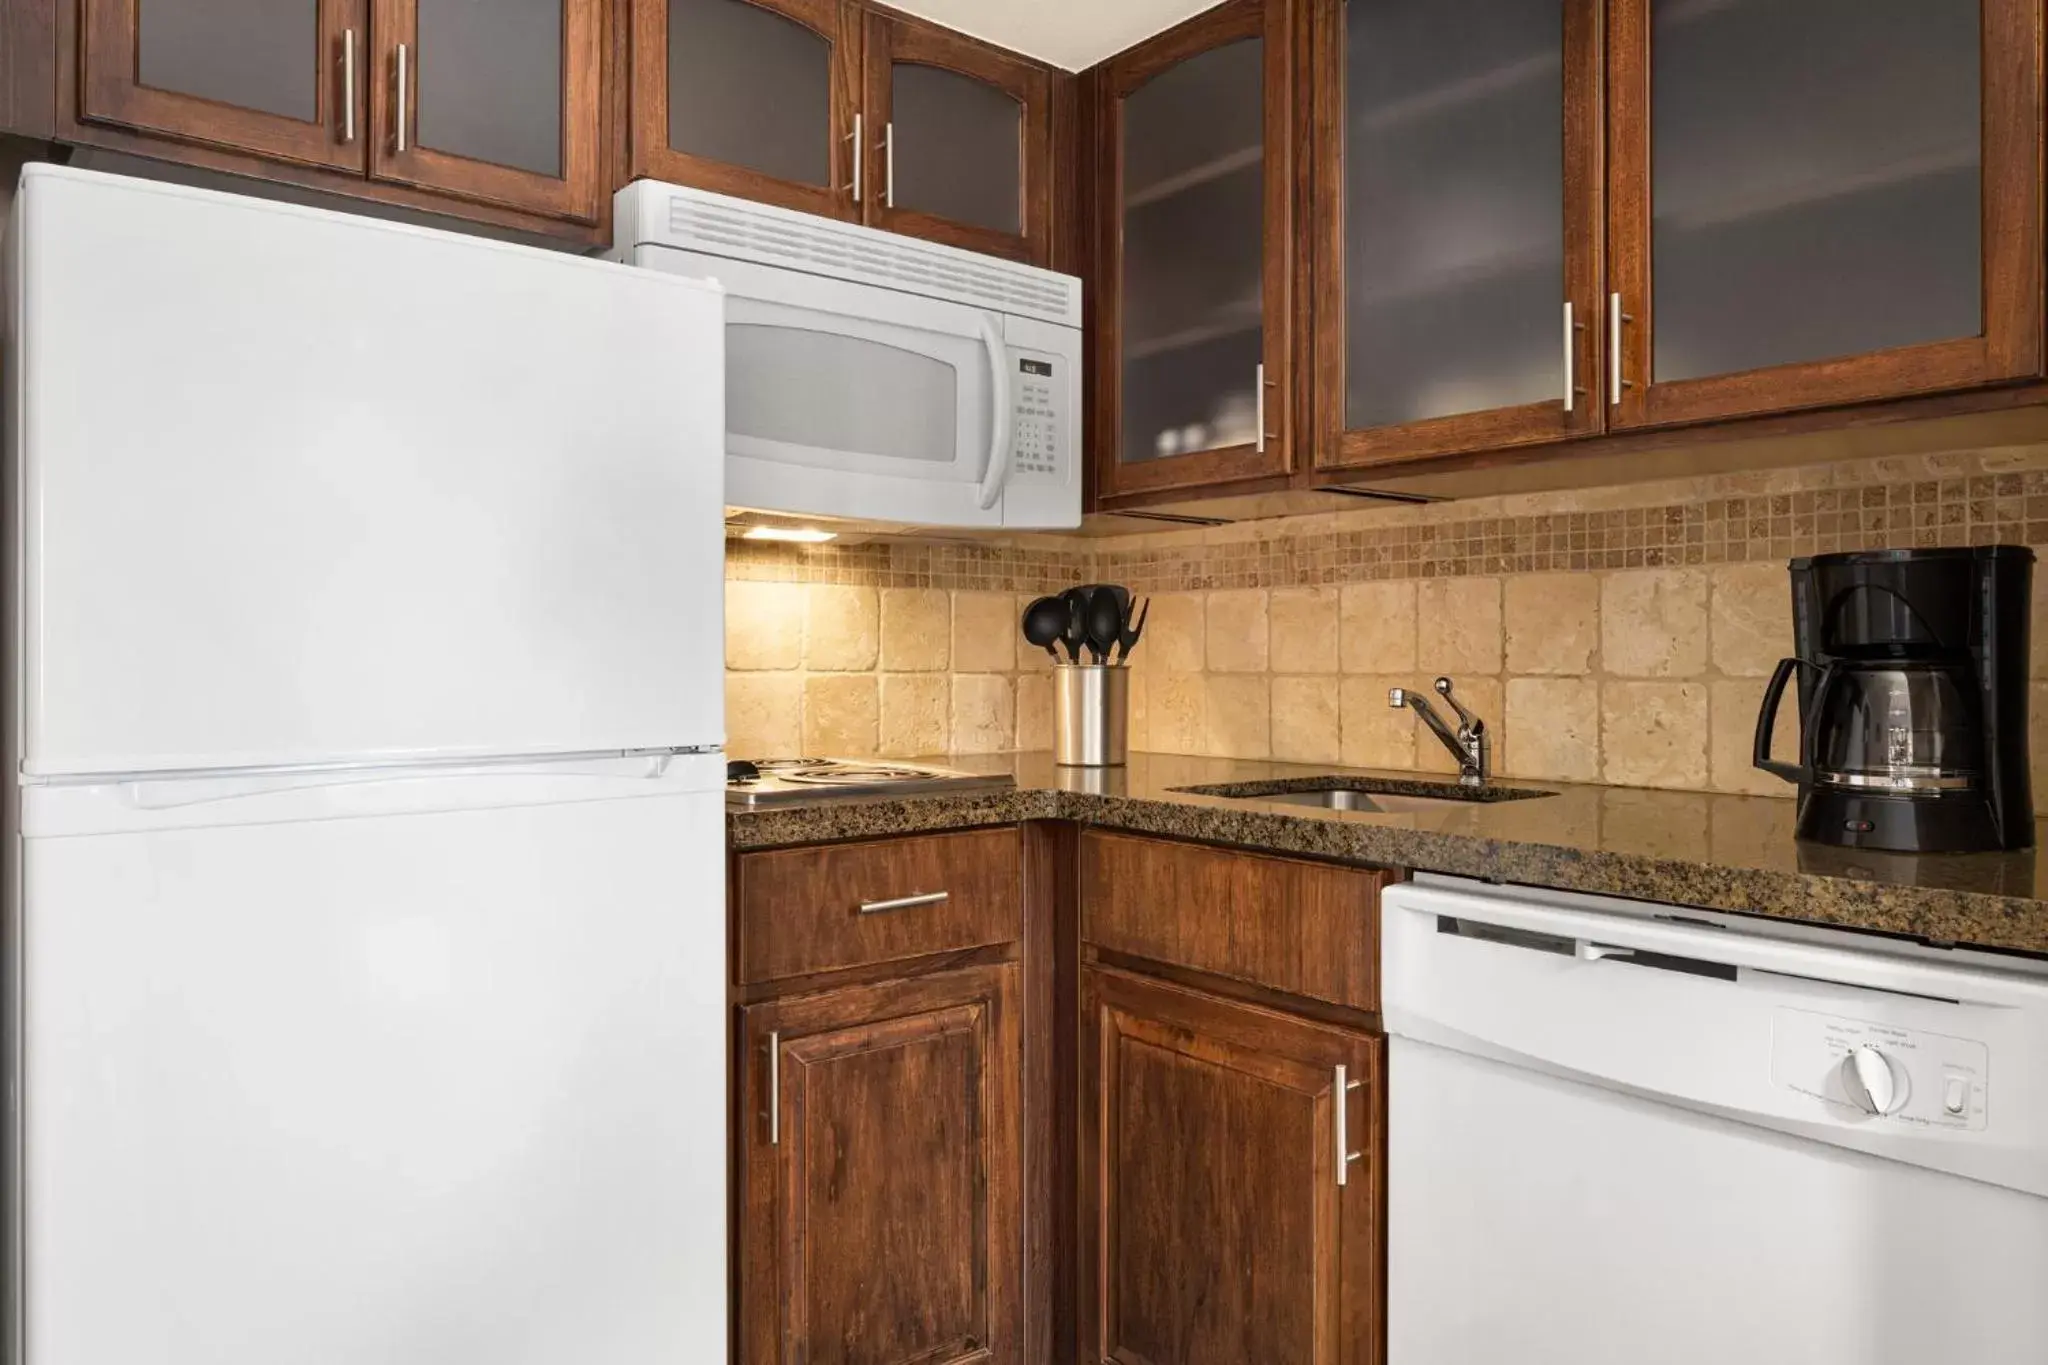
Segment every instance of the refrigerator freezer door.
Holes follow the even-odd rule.
[[[727,1350],[723,794],[692,777],[666,796],[25,839],[25,913],[10,920],[9,956],[22,973],[20,1073],[27,1365],[146,1360],[169,1365],[446,1365],[446,1361],[611,1365],[723,1359]]]
[[[723,297],[715,287],[650,271],[292,206],[59,168],[31,167],[18,202],[21,352],[18,487],[25,772],[58,775],[721,744],[722,740]]]

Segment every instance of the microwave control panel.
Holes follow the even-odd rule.
[[[1069,390],[1068,377],[1060,372],[1064,362],[1052,355],[1012,350],[1013,472],[1019,475],[1058,475],[1062,461],[1060,434]]]

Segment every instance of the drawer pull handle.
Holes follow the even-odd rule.
[[[890,899],[862,902],[858,907],[858,912],[863,915],[876,914],[941,904],[949,901],[949,891],[938,891]]]

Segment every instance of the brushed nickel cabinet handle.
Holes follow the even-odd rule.
[[[768,1036],[769,1102],[770,1145],[779,1145],[779,1054],[780,1050],[779,1031],[771,1031]]]
[[[945,890],[890,899],[863,902],[858,905],[858,912],[863,915],[877,914],[946,903],[951,895]]]
[[[1574,320],[1574,304],[1568,299],[1563,305],[1563,411],[1567,414],[1574,413],[1576,392],[1575,361],[1576,326]]]
[[[1609,299],[1609,332],[1610,406],[1620,406],[1624,389],[1634,386],[1624,378],[1622,347],[1623,324],[1635,320],[1623,311],[1621,293],[1612,292]]]
[[[1265,453],[1267,437],[1265,418],[1265,366],[1262,361],[1255,367],[1255,421],[1256,425],[1255,452],[1261,454]]]
[[[853,124],[853,130],[848,139],[853,149],[853,157],[851,184],[853,202],[857,205],[862,201],[862,171],[866,149],[862,139],[863,117],[860,113],[855,113]]]
[[[397,97],[396,102],[396,150],[401,153],[407,150],[408,98],[408,49],[406,44],[400,43],[396,50]]]
[[[356,34],[352,28],[344,32],[344,120],[343,143],[354,143],[356,136]]]
[[[1351,1092],[1361,1088],[1362,1082],[1349,1081],[1347,1065],[1340,1064],[1334,1067],[1333,1097],[1336,1164],[1336,1183],[1339,1188],[1347,1186],[1349,1164],[1361,1159],[1363,1152],[1350,1152],[1348,1134],[1348,1097]]]
[[[893,120],[885,124],[885,207],[894,208],[894,169]]]

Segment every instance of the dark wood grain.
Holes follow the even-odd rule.
[[[1305,56],[1311,166],[1305,179],[1312,189],[1312,220],[1304,236],[1312,285],[1306,310],[1313,316],[1312,373],[1308,380],[1318,437],[1315,465],[1318,470],[1377,467],[1463,452],[1544,445],[1602,431],[1605,411],[1600,394],[1604,160],[1603,43],[1599,0],[1565,0],[1563,7],[1563,239],[1565,276],[1559,301],[1559,334],[1563,301],[1571,300],[1578,325],[1574,361],[1577,395],[1570,413],[1562,402],[1562,360],[1558,399],[1373,428],[1348,428],[1346,420],[1345,229],[1345,0],[1306,0],[1311,26]]]
[[[44,140],[55,132],[57,58],[55,0],[0,0],[0,132]]]
[[[468,158],[420,145],[417,135],[417,115],[422,94],[432,99],[431,63],[410,63],[406,150],[398,150],[396,91],[396,51],[399,43],[418,53],[418,0],[371,0],[374,53],[365,55],[369,111],[370,174],[375,178],[582,223],[597,223],[604,195],[601,149],[603,135],[606,9],[605,0],[562,0],[561,174],[552,176]],[[534,91],[532,98],[556,98],[551,92]],[[470,54],[467,60],[482,61],[485,54]]]
[[[1088,830],[1081,835],[1082,936],[1085,943],[1129,955],[1247,981],[1266,988],[1370,1011],[1377,1009],[1378,896],[1394,873],[1233,852],[1197,845]]]
[[[1021,929],[1022,845],[1015,827],[831,846],[744,854],[735,861],[739,945],[736,968],[740,984],[752,984],[869,964],[901,962],[925,955],[1017,940]],[[941,904],[862,914],[860,904],[938,892],[948,893]]]
[[[1985,331],[1981,335],[1831,359],[1672,382],[1651,382],[1656,331],[1652,232],[1652,72],[1650,0],[1609,0],[1609,287],[1620,291],[1631,322],[1624,330],[1623,363],[1628,387],[1608,423],[1614,428],[1668,425],[1888,399],[2034,378],[2042,374],[2043,268],[2042,190],[2043,124],[2041,7],[2037,0],[1982,0],[1983,45],[1982,247]]]
[[[739,1257],[739,1358],[743,1365],[1010,1365],[1024,1361],[1019,969],[1009,964],[755,1006],[744,1012],[744,1194]],[[770,1049],[779,1055],[779,1125],[771,1132],[767,1091]]]
[[[1379,1232],[1383,1208],[1379,1040],[1116,972],[1084,972],[1081,1101],[1082,1243],[1081,1358],[1127,1365],[1237,1365],[1255,1360],[1318,1365],[1371,1365],[1383,1356]],[[1333,1109],[1345,1104],[1352,1149],[1362,1154],[1338,1186]],[[1346,1095],[1335,1086],[1339,1064],[1361,1088]]]
[[[1025,935],[1022,950],[1024,979],[1025,1359],[1032,1362],[1070,1361],[1073,1357],[1075,1154],[1074,1075],[1077,1015],[1077,828],[1067,822],[1035,822],[1024,826]]]
[[[883,193],[866,195],[865,220],[870,225],[975,251],[1046,266],[1053,250],[1052,72],[1041,64],[923,20],[871,6],[865,18],[862,106],[868,132],[866,183],[880,188],[886,181],[886,145],[882,134],[892,117],[892,66],[902,62],[938,67],[981,82],[1003,92],[1020,106],[1018,162],[1021,232],[1013,234],[888,204]]]
[[[829,187],[807,184],[676,150],[669,143],[667,0],[629,0],[632,30],[629,80],[631,178],[646,177],[850,221],[860,219],[862,209],[852,199],[852,166],[859,151],[850,144],[860,87],[862,19],[859,7],[844,0],[745,0],[809,27],[832,45],[829,100],[831,128],[823,131],[834,149]]]
[[[315,117],[309,121],[142,85],[138,76],[139,0],[78,0],[77,49],[80,84],[79,118],[293,163],[358,171],[366,168],[368,140],[359,114],[356,140],[345,141],[341,103],[344,90],[344,35],[352,31],[357,39],[358,101],[368,63],[366,0],[318,0],[319,51],[302,72],[302,79],[315,96]]]
[[[1105,501],[1121,494],[1197,489],[1293,472],[1290,402],[1295,328],[1295,209],[1299,187],[1296,183],[1294,13],[1286,0],[1228,0],[1110,59],[1100,70],[1093,111],[1097,152],[1091,212],[1095,255],[1091,284],[1094,343],[1092,453],[1096,496]],[[1121,460],[1123,336],[1122,305],[1123,101],[1181,61],[1252,36],[1263,39],[1263,152],[1264,246],[1262,265],[1263,353],[1268,387],[1266,407],[1268,437],[1264,451],[1248,445],[1130,463]]]

